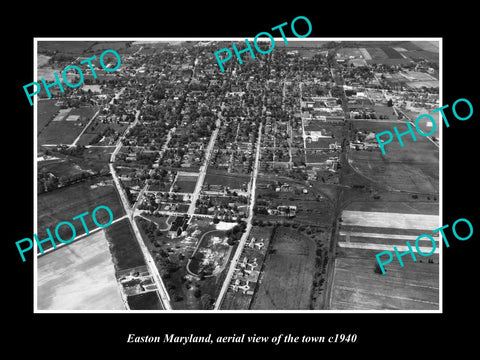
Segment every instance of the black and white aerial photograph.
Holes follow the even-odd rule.
[[[53,359],[73,355],[84,358],[165,357],[204,359],[219,356],[253,358],[313,354],[320,357],[381,356],[403,352],[439,356],[448,347],[466,352],[477,343],[477,332],[465,325],[474,322],[479,242],[477,158],[479,105],[475,37],[478,22],[472,5],[457,2],[445,8],[438,4],[353,2],[277,3],[272,7],[239,3],[125,3],[51,3],[27,5],[13,12],[15,28],[5,21],[2,90],[3,259],[5,344],[17,352],[29,346]]]
[[[47,241],[37,259],[37,310],[193,310],[197,311],[218,310],[439,310],[439,237],[419,240],[421,252],[433,254],[427,257],[406,255],[381,267],[375,255],[384,251],[408,251],[406,243],[441,226],[439,216],[439,120],[439,89],[441,46],[440,39],[414,40],[290,40],[287,45],[277,37],[273,51],[240,52],[241,65],[232,49],[247,49],[247,41],[189,40],[105,41],[37,40],[37,78],[51,85],[62,71],[68,84],[81,84],[74,88],[55,85],[37,95],[37,210],[39,239],[47,238],[46,228],[57,231],[56,224],[68,220],[75,226],[76,240],[56,247]],[[111,208],[113,222],[106,228],[96,227],[87,215],[87,227],[73,217],[101,205]],[[387,143],[388,134],[375,138],[384,131],[405,134],[409,126],[429,136],[406,134]],[[72,227],[58,227],[60,239],[71,239]],[[214,53],[220,49],[232,58],[216,60]],[[258,43],[259,50],[268,51],[271,42]],[[415,119],[424,113],[431,116],[416,123]],[[388,253],[379,260],[387,263]]]

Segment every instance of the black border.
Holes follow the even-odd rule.
[[[480,102],[474,88],[478,81],[475,53],[477,46],[474,36],[477,22],[474,7],[457,3],[446,9],[437,4],[421,8],[419,4],[387,3],[378,6],[367,3],[352,5],[345,3],[309,5],[295,9],[288,5],[277,4],[266,11],[240,3],[225,3],[218,7],[202,4],[196,9],[185,3],[180,10],[145,4],[109,4],[104,11],[91,5],[61,6],[61,15],[52,10],[53,6],[45,5],[48,9],[30,9],[22,14],[20,34],[2,25],[7,38],[2,61],[7,74],[3,108],[9,110],[3,120],[3,134],[8,143],[4,148],[3,205],[6,210],[4,253],[8,266],[3,269],[9,280],[4,289],[8,303],[4,309],[7,317],[7,346],[18,351],[26,341],[39,351],[65,356],[70,352],[87,355],[94,348],[105,349],[109,353],[141,354],[147,352],[159,355],[162,350],[211,352],[223,349],[227,345],[126,344],[128,334],[163,336],[164,333],[229,335],[242,333],[272,336],[279,334],[328,336],[337,333],[356,333],[358,337],[356,344],[289,344],[267,347],[276,353],[285,349],[316,349],[315,355],[346,350],[357,354],[366,352],[385,356],[399,351],[406,354],[415,349],[435,353],[444,346],[461,345],[463,350],[473,343],[475,330],[467,327],[476,309],[476,295],[475,258],[478,252],[477,229],[470,240],[463,242],[453,240],[449,249],[444,248],[443,287],[444,314],[133,314],[33,314],[33,262],[31,258],[22,264],[14,242],[33,233],[33,109],[26,100],[22,87],[33,79],[33,38],[55,36],[130,37],[251,36],[301,15],[308,16],[313,26],[312,37],[443,37],[443,104],[451,104],[458,98],[468,98],[474,106],[474,117],[464,122],[452,120],[450,128],[443,130],[443,224],[451,224],[458,218],[468,218],[478,229],[478,217],[473,197],[476,192],[476,125]],[[258,349],[261,345],[243,343],[241,350]]]

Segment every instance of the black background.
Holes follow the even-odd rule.
[[[255,349],[266,348],[273,352],[314,350],[315,356],[346,351],[358,354],[387,356],[399,353],[432,355],[446,348],[461,348],[462,352],[474,345],[477,331],[474,318],[477,308],[476,285],[479,226],[474,197],[478,197],[477,175],[478,117],[480,110],[477,87],[478,83],[478,39],[475,35],[478,23],[475,7],[456,2],[447,8],[437,4],[420,6],[416,3],[357,3],[352,6],[345,2],[304,4],[299,6],[277,4],[264,10],[244,3],[224,3],[218,6],[197,3],[194,7],[184,2],[178,9],[156,5],[128,3],[60,5],[50,2],[45,4],[9,12],[5,17],[19,18],[12,23],[3,22],[2,84],[3,146],[2,197],[4,209],[2,255],[4,259],[2,297],[6,303],[3,307],[4,344],[18,351],[31,347],[54,358],[73,354],[91,355],[92,348],[110,354],[140,355],[150,353],[161,356],[165,350],[203,352],[220,351],[228,345],[126,344],[128,334],[161,336],[165,333],[226,336],[241,333],[268,336],[283,334],[319,336],[354,333],[359,337],[355,344],[283,344],[279,346],[254,344],[229,345],[254,356]],[[474,224],[474,236],[465,242],[450,240],[450,248],[443,251],[443,314],[207,314],[33,314],[33,260],[31,256],[22,264],[14,242],[33,235],[33,180],[34,153],[33,110],[26,98],[22,86],[33,81],[33,37],[203,37],[252,36],[301,15],[308,17],[314,29],[309,37],[443,37],[443,104],[451,104],[459,98],[468,98],[474,106],[474,114],[468,121],[455,120],[449,109],[450,128],[443,128],[443,224],[451,224],[459,218],[467,218]]]

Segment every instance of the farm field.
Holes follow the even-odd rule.
[[[417,263],[409,256],[402,257],[405,267],[401,267],[396,259],[385,266],[386,274],[382,275],[375,270],[377,262],[375,255],[385,250],[392,250],[395,245],[399,251],[407,251],[406,242],[414,243],[418,235],[427,234],[440,226],[439,215],[434,213],[435,204],[431,205],[430,213],[407,212],[363,211],[356,210],[362,202],[357,202],[342,212],[342,221],[339,230],[330,308],[337,310],[375,309],[380,310],[415,310],[438,309],[439,303],[439,256],[440,240],[438,236],[434,236],[436,249],[434,254],[425,259],[417,254]],[[423,238],[419,244],[421,250],[427,254],[432,250],[432,241]],[[374,210],[379,210],[380,205]]]
[[[404,52],[402,53],[415,61],[427,60],[428,61],[439,63],[439,56],[438,52],[433,52],[420,50],[418,51],[410,51]]]
[[[257,291],[256,297],[250,309],[258,310],[308,309],[310,301],[315,263],[315,244],[311,239],[296,231],[289,228],[279,227],[272,241],[272,251],[267,255],[265,265],[263,279]]]
[[[38,145],[40,146],[44,144],[71,144],[80,133],[91,118],[95,114],[95,109],[91,107],[79,107],[81,108],[71,110],[68,114],[68,116],[73,115],[80,115],[81,118],[77,121],[67,121],[64,119],[60,121],[56,121],[44,120],[54,111],[46,109],[46,114],[41,117],[39,113],[39,120],[38,124],[43,126],[41,133],[39,131],[38,140]],[[43,99],[40,103],[46,102]],[[52,105],[48,105],[50,108]]]
[[[408,116],[411,122],[415,123],[417,117],[423,114],[427,114],[433,117],[435,121],[436,127],[434,132],[429,136],[433,136],[439,139],[440,137],[440,128],[443,121],[440,117],[439,113],[433,113],[426,109],[415,108],[411,110],[401,110],[404,114]],[[431,132],[435,125],[431,123],[430,119],[423,117],[418,123],[418,127],[422,132],[427,134]]]
[[[393,47],[381,45],[375,48],[372,44],[360,49],[368,64],[384,64],[388,65],[407,64],[411,60],[401,55],[405,52],[400,53],[393,48]]]
[[[413,44],[419,47],[423,50],[426,51],[439,53],[439,42],[437,41],[412,41]]]
[[[115,267],[117,271],[133,268],[139,266],[145,265],[145,261],[139,245],[136,240],[132,228],[127,218],[112,225],[105,229],[106,233],[106,237],[110,245],[110,250],[112,254]]]
[[[37,108],[37,137],[50,122],[60,110],[60,107],[55,106],[56,100],[49,99],[47,100],[38,100],[37,103],[38,107]]]
[[[439,183],[439,157],[438,148],[428,139],[419,135],[416,142],[409,136],[403,137],[404,147],[401,147],[397,139],[385,146],[386,155],[382,155],[381,150],[376,148],[374,151],[349,151],[348,156],[350,165],[355,171],[380,184],[387,185],[389,189],[404,190],[409,191],[429,193],[438,193]],[[393,127],[392,123],[386,123],[362,121],[355,121],[354,124],[357,129],[368,129],[377,133],[385,130],[392,131]],[[399,123],[395,125],[399,132],[404,132],[408,129],[405,123]]]
[[[89,187],[111,177],[95,177],[85,181],[49,192],[38,195],[38,235],[39,239],[44,239],[47,237],[46,228],[50,229],[53,235],[56,225],[62,221],[70,221],[76,227],[77,236],[86,233],[80,220],[72,221],[72,218],[88,211],[90,214],[84,217],[85,222],[88,229],[98,228],[93,222],[91,215],[92,211],[99,205],[105,205],[112,211],[114,220],[120,218],[125,214],[113,184],[93,188]],[[97,221],[102,224],[108,223],[109,215],[105,210],[100,210],[96,213]],[[71,230],[68,226],[64,226],[59,229],[59,233],[62,238],[67,239],[71,238]],[[49,241],[41,245],[46,249],[52,246]]]
[[[66,158],[64,159],[56,159],[37,162],[38,168],[38,173],[42,173],[44,172],[53,174],[57,177],[64,176],[71,176],[85,172],[88,169],[83,169],[78,166],[73,162]]]
[[[418,214],[439,215],[439,206],[438,197],[436,200],[432,197],[425,195],[418,195],[418,199],[414,200],[409,194],[382,192],[378,192],[381,196],[381,200],[376,200],[371,197],[371,195],[367,198],[362,198],[349,203],[348,210],[355,211],[389,212],[396,213]]]
[[[427,81],[429,80],[425,81],[419,81],[407,82],[406,85],[411,88],[420,89],[423,87],[430,88],[438,88],[439,86],[438,80],[433,80]]]
[[[38,310],[124,310],[125,308],[117,283],[113,263],[104,231],[99,231],[79,241],[70,244],[48,254],[38,258],[37,305]]]
[[[437,228],[440,224],[438,215],[416,214],[372,211],[360,211],[344,210],[342,213],[342,227],[349,226],[376,227],[403,229],[410,229],[431,231],[433,229]]]
[[[42,67],[37,69],[37,79],[39,80],[43,77],[47,83],[51,83],[51,82],[55,81],[55,77],[54,73],[60,74],[60,77],[63,69],[50,67],[52,66],[50,66],[46,65]],[[46,95],[43,92],[39,93],[39,97],[41,94],[43,99],[48,99]],[[48,100],[41,100],[44,101],[50,101]]]
[[[43,41],[39,40],[37,44],[38,48],[38,52],[40,53],[48,51],[55,51],[59,52],[63,54],[69,54],[67,55],[77,56],[83,53],[97,42],[91,41],[60,41],[56,42],[52,41]]]
[[[405,260],[405,266],[401,268],[399,263],[394,261],[390,265],[385,275],[374,273],[375,261],[374,255],[366,257],[351,257],[347,256],[336,259],[335,266],[334,285],[330,309],[335,310],[363,310],[367,309],[388,310],[434,310],[439,308],[439,271],[438,264],[421,263]]]
[[[63,144],[70,145],[81,132],[86,123],[78,121],[74,122],[60,121],[51,121],[49,125],[44,128],[42,132],[38,137],[38,145],[40,146],[44,144]]]
[[[347,47],[345,48],[341,48],[337,50],[337,53],[341,55],[341,56],[348,57],[352,56],[356,58],[358,58],[363,57],[362,52],[357,48],[352,47],[352,48]]]

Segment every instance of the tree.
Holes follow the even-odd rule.
[[[374,272],[378,274],[383,274],[383,273],[378,262],[377,263],[376,261],[375,266]]]

